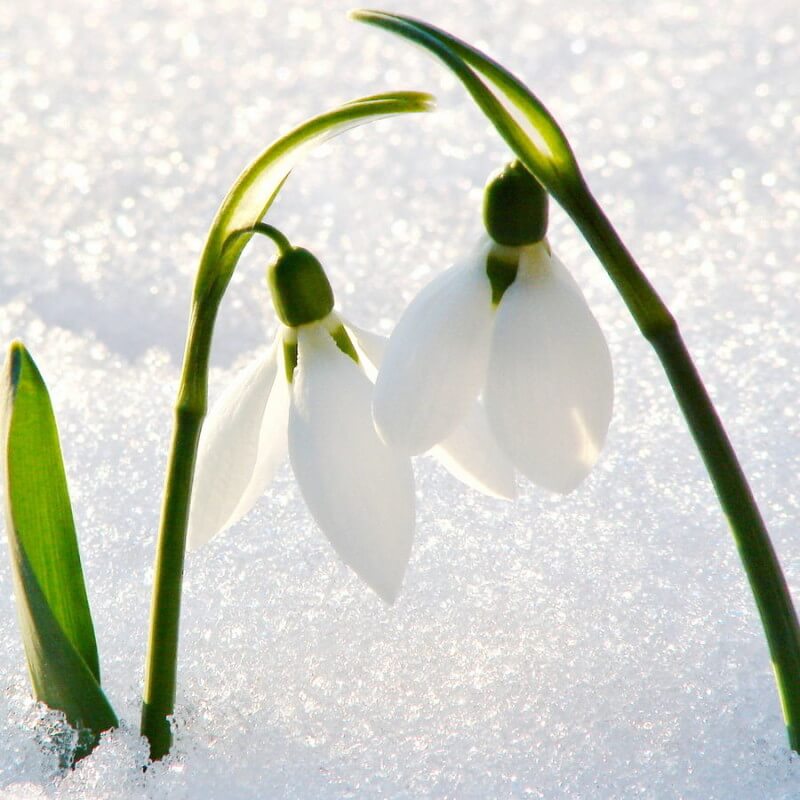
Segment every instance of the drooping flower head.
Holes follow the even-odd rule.
[[[580,483],[597,460],[609,426],[613,401],[613,374],[606,341],[576,282],[552,252],[545,236],[547,228],[547,198],[544,190],[520,162],[514,162],[491,179],[485,192],[484,219],[487,234],[463,262],[445,271],[427,286],[408,307],[391,336],[376,383],[373,407],[375,423],[384,441],[411,454],[424,451],[450,436],[480,395],[493,436],[513,465],[533,482],[550,490],[567,493]]]
[[[264,491],[288,450],[291,464],[308,509],[341,558],[387,602],[395,600],[411,551],[415,517],[413,476],[409,457],[383,443],[376,433],[371,417],[372,383],[363,370],[355,333],[333,309],[335,297],[320,262],[307,250],[286,244],[269,269],[268,278],[275,310],[283,324],[267,354],[233,380],[209,414],[201,436],[190,509],[189,545],[197,547],[247,514]]]

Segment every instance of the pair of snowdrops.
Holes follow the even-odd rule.
[[[190,508],[189,545],[196,548],[247,514],[267,487],[287,453],[308,509],[341,558],[388,603],[396,599],[410,555],[415,521],[415,498],[411,456],[430,450],[458,479],[487,494],[510,499],[515,495],[515,470],[546,489],[567,494],[583,480],[598,458],[610,422],[613,399],[612,366],[606,341],[576,282],[552,252],[546,239],[547,201],[542,189],[517,161],[490,179],[484,198],[485,235],[469,256],[437,277],[412,301],[389,338],[358,328],[335,311],[332,289],[319,262],[305,249],[285,247],[268,272],[274,307],[283,324],[267,354],[233,380],[208,415],[201,437]]]

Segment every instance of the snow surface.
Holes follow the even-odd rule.
[[[734,546],[662,372],[604,273],[570,222],[554,211],[550,240],[581,284],[611,343],[618,400],[605,454],[588,481],[565,500],[524,485],[517,503],[489,500],[461,486],[429,458],[417,459],[419,527],[399,603],[388,609],[341,565],[311,521],[287,465],[266,497],[242,523],[187,559],[175,754],[146,772],[137,730],[155,531],[193,270],[214,210],[240,169],[277,135],[306,117],[347,99],[387,89],[430,89],[440,98],[438,114],[371,124],[331,143],[295,171],[269,218],[314,251],[327,266],[341,307],[355,322],[386,333],[414,293],[475,240],[482,181],[507,158],[503,144],[452,78],[425,54],[344,17],[353,0],[285,3],[248,0],[105,2],[98,0],[5,0],[0,21],[4,225],[0,237],[0,339],[23,338],[48,380],[60,425],[107,691],[125,724],[69,775],[57,771],[58,722],[30,700],[8,568],[0,562],[0,793],[3,798],[611,798],[800,798],[800,764],[787,748],[764,638]],[[561,121],[601,202],[679,320],[753,484],[793,590],[800,597],[799,285],[800,195],[800,28],[796,0],[732,0],[728,2],[477,0],[455,3],[415,0],[392,8],[422,16],[487,49],[530,83]],[[261,277],[270,247],[257,241],[241,264],[222,309],[215,345],[212,393],[266,344],[275,322]]]

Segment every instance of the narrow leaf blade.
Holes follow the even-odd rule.
[[[32,358],[20,342],[11,345],[2,381],[2,408],[0,412],[0,440],[5,488],[6,524],[21,630],[35,698],[53,708],[63,711],[68,721],[80,731],[90,732],[81,738],[81,747],[90,749],[100,732],[116,725],[116,717],[100,687],[97,646],[84,582],[56,423],[47,389]]]

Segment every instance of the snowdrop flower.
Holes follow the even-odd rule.
[[[387,339],[356,327],[333,311],[334,299],[328,279],[316,258],[306,250],[292,247],[270,226],[263,226],[283,247],[283,253],[268,270],[273,303],[283,325],[267,354],[253,363],[230,383],[208,415],[201,436],[190,507],[188,542],[195,549],[242,518],[262,495],[288,452],[301,492],[313,516],[342,559],[388,603],[396,598],[410,554],[414,525],[414,489],[409,455],[389,447],[378,437],[371,417],[372,385]],[[513,468],[495,443],[482,410],[477,405],[435,453],[453,474],[479,490],[501,497],[514,496]]]
[[[345,563],[387,602],[392,602],[398,593],[411,550],[415,515],[414,485],[410,457],[385,445],[376,434],[371,415],[372,383],[366,375],[354,343],[353,330],[333,311],[334,299],[330,284],[318,260],[306,250],[287,246],[268,271],[274,306],[283,325],[268,353],[233,380],[209,414],[201,435],[190,508],[189,547],[197,547],[244,516],[264,491],[287,452],[304,499],[314,519]]]
[[[376,425],[385,442],[410,454],[421,452],[448,438],[468,413],[481,394],[490,429],[501,449],[518,470],[539,486],[558,492],[569,493],[581,482],[598,458],[610,422],[613,400],[613,375],[607,343],[576,282],[552,252],[545,238],[547,223],[546,193],[524,167],[516,161],[489,181],[484,199],[484,220],[489,235],[464,262],[439,275],[410,304],[390,338],[375,386],[373,412]]]

